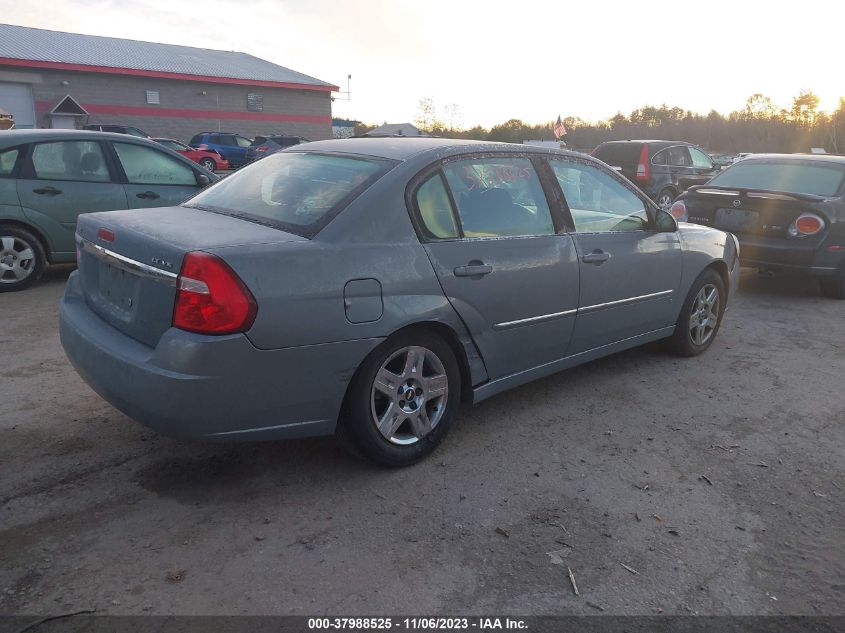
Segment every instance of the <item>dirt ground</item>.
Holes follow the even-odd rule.
[[[676,359],[652,345],[572,369],[465,409],[445,444],[426,462],[404,470],[386,471],[349,458],[331,438],[248,445],[191,444],[161,437],[126,418],[92,392],[68,365],[57,338],[57,306],[69,268],[52,269],[35,289],[0,297],[0,614],[42,614],[93,608],[109,614],[658,614],[845,614],[845,303],[819,297],[814,284],[801,278],[761,278],[747,270],[714,347],[702,358]],[[573,571],[581,595],[573,594],[566,567]]]

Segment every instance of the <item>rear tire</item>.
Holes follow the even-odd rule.
[[[693,284],[681,309],[674,334],[668,339],[669,350],[680,356],[687,357],[696,356],[706,351],[715,339],[721,323],[725,308],[726,294],[724,282],[716,271],[708,269],[701,274]]]
[[[820,289],[822,294],[829,298],[840,300],[845,300],[845,271],[843,271],[838,274],[829,278],[823,278],[819,280]]]
[[[214,172],[217,166],[215,161],[210,158],[204,158],[199,163],[202,167],[209,171]]]
[[[399,467],[411,465],[431,453],[447,434],[460,401],[461,379],[459,366],[451,347],[439,336],[424,330],[412,330],[391,336],[368,356],[359,367],[349,386],[338,431],[339,440],[353,453],[382,466]]]
[[[11,225],[0,225],[0,292],[9,292],[22,290],[28,287],[41,277],[47,262],[45,252],[40,240],[27,230]]]

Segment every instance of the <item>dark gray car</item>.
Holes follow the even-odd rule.
[[[168,435],[221,440],[260,440],[338,433],[359,452],[384,465],[406,465],[429,453],[446,434],[461,401],[478,402],[510,388],[599,357],[663,338],[681,355],[695,356],[712,344],[738,273],[738,246],[733,236],[712,228],[677,223],[627,181],[601,163],[585,155],[514,145],[408,138],[321,141],[274,154],[217,183],[181,207],[82,215],[78,224],[79,270],[71,276],[61,307],[60,328],[63,347],[83,378],[103,397],[135,419]]]

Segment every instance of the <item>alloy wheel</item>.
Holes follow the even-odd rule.
[[[689,332],[691,341],[698,346],[706,344],[712,337],[718,324],[720,302],[719,289],[713,284],[705,284],[697,294],[692,306],[689,322]]]
[[[658,197],[657,201],[657,205],[663,210],[668,212],[670,210],[673,200],[673,198],[671,194],[667,192],[662,192]]]
[[[16,236],[0,235],[0,284],[9,284],[21,282],[35,272],[36,256],[33,247],[26,241]]]
[[[383,437],[394,444],[405,445],[414,444],[431,433],[441,420],[445,411],[449,392],[447,375],[443,363],[435,353],[424,347],[412,346],[397,350],[382,364],[375,376],[371,391],[371,412],[374,423]]]

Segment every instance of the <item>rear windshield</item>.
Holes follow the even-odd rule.
[[[845,168],[828,164],[793,161],[789,162],[775,163],[768,161],[756,161],[746,159],[735,164],[712,179],[708,184],[723,187],[732,187],[814,195],[827,197],[834,196],[840,191],[845,177]]]
[[[273,226],[304,237],[312,237],[344,207],[392,167],[394,163],[386,160],[322,154],[300,153],[277,153],[269,156],[225,178],[194,197],[185,205],[234,216]]]

